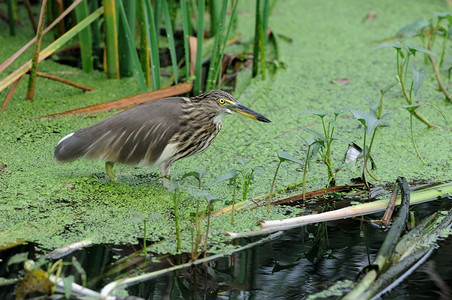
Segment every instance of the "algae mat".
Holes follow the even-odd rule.
[[[297,113],[303,110],[331,110],[351,106],[367,106],[366,98],[378,101],[381,89],[395,80],[395,51],[389,48],[374,51],[378,41],[393,37],[399,29],[419,18],[430,19],[435,11],[447,11],[446,1],[397,1],[294,1],[277,1],[268,24],[279,39],[279,60],[287,67],[265,79],[249,80],[247,70],[241,74],[239,85],[235,94],[241,103],[267,116],[273,123],[263,124],[234,116],[224,118],[223,129],[209,150],[200,155],[177,162],[172,169],[172,178],[184,192],[197,184],[193,178],[181,179],[184,173],[204,169],[208,170],[202,182],[205,189],[218,177],[231,169],[241,167],[237,159],[241,157],[250,159],[244,171],[260,165],[263,175],[256,174],[247,198],[262,196],[268,192],[278,160],[276,152],[281,149],[302,160],[308,147],[303,138],[312,138],[302,127],[321,131],[321,124],[317,116]],[[57,142],[68,133],[93,123],[113,113],[107,113],[36,120],[35,117],[120,98],[138,93],[138,84],[132,78],[120,81],[106,79],[104,74],[97,72],[89,74],[45,60],[39,70],[64,76],[97,89],[86,93],[39,78],[35,102],[24,101],[26,79],[22,82],[6,112],[0,115],[1,144],[0,149],[0,245],[20,240],[36,242],[46,251],[76,241],[90,239],[96,243],[136,243],[138,238],[143,237],[143,220],[147,221],[147,239],[152,242],[165,238],[170,243],[157,243],[148,250],[162,253],[175,251],[173,203],[171,194],[163,189],[156,170],[115,167],[120,183],[114,185],[106,180],[101,162],[79,161],[69,164],[58,164],[53,157],[53,150]],[[418,122],[414,122],[415,138],[426,165],[417,160],[410,138],[409,117],[399,89],[393,88],[385,97],[384,112],[392,113],[377,134],[372,152],[377,168],[373,173],[381,180],[371,182],[380,186],[394,181],[397,176],[405,176],[409,182],[420,181],[444,182],[451,179],[452,143],[451,126],[432,108],[421,106],[421,112],[438,126],[433,130]],[[223,232],[255,229],[257,220],[283,217],[287,211],[274,208],[270,217],[264,209],[237,213],[235,226],[230,225],[229,214],[215,217],[212,224],[212,252],[234,246],[225,246]],[[451,106],[437,90],[432,70],[427,66],[427,76],[415,99],[436,106],[450,120]],[[335,123],[335,132],[339,138],[362,145],[363,126],[349,113],[343,113]],[[231,46],[230,50],[251,51],[251,37],[253,30],[253,9],[241,3],[238,26],[243,36],[243,44]],[[7,29],[0,32],[0,61],[4,60],[33,36],[23,28],[16,39],[6,36]],[[316,158],[311,163],[307,179],[308,190],[323,188],[327,182],[325,166]],[[276,183],[276,190],[301,181],[300,166],[283,163]],[[183,228],[190,226],[197,199],[183,193],[180,202],[180,217]],[[214,204],[217,210],[231,202],[232,188],[225,182],[211,188],[209,192],[221,200]],[[337,174],[337,185],[349,184],[351,178],[360,176],[360,169],[352,165],[342,168]],[[332,152],[334,167],[340,167],[348,143],[338,140],[333,143]],[[182,250],[189,252],[191,248],[190,231],[184,231]],[[423,55],[417,55],[412,61],[418,68],[424,65]],[[286,217],[297,213],[295,208]],[[0,95],[3,100],[6,94],[4,90]],[[297,187],[291,194],[301,192]],[[365,17],[372,13],[376,18]],[[420,43],[414,39],[410,43]]]

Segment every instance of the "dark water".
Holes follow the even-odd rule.
[[[309,295],[324,290],[339,280],[353,280],[362,268],[368,264],[368,251],[372,261],[386,233],[366,223],[355,220],[348,220],[289,230],[276,239],[228,257],[211,262],[206,265],[189,268],[126,288],[129,295],[147,299],[306,299]],[[64,259],[70,263],[73,254],[86,271],[88,281],[87,286],[98,291],[118,275],[129,270],[134,271],[143,261],[143,256],[125,257],[139,248],[97,245],[73,253]],[[448,287],[452,286],[452,238],[440,242],[441,247],[426,262],[430,267],[430,274],[418,269],[401,284],[383,298],[385,299],[440,299],[439,281],[431,279],[437,275]],[[18,248],[0,252],[0,256],[3,260],[0,267],[0,277],[10,277],[20,272],[20,265],[13,265],[7,273],[5,265],[11,255],[21,252],[29,252],[33,258],[34,245],[25,245]],[[14,285],[0,286],[0,299],[13,299]],[[427,214],[433,209],[432,204],[424,204],[415,208],[417,215]],[[172,263],[146,264],[146,271],[167,267],[172,264]],[[65,268],[65,275],[77,273],[69,266]],[[240,242],[244,244],[258,239],[255,238]],[[177,258],[169,257],[173,264]],[[123,262],[119,265],[118,260],[122,257]],[[80,283],[80,277],[76,277],[76,282]],[[360,230],[362,223],[364,230]],[[180,260],[185,261],[183,255]]]

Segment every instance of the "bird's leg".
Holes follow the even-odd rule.
[[[118,180],[113,170],[114,164],[114,162],[107,161],[105,164],[106,173],[110,179],[110,180],[114,182],[118,182]]]
[[[169,187],[169,175],[171,167],[172,162],[166,162],[161,164],[160,168],[163,181],[163,185],[167,190]]]

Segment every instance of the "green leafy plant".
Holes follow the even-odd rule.
[[[321,143],[319,143],[319,140],[313,139],[305,139],[306,143],[308,144],[308,148],[306,154],[306,156],[303,169],[302,184],[302,197],[304,202],[306,199],[306,180],[307,170],[309,166],[309,163],[314,156],[318,153],[321,147]]]
[[[279,160],[272,182],[268,198],[267,207],[267,211],[270,212],[270,209],[273,191],[277,175],[280,167],[282,163],[286,161],[296,163],[301,165],[302,163],[301,161],[295,158],[288,153],[280,150],[280,151],[276,152]]]
[[[176,241],[177,239],[176,249],[177,253],[180,253],[181,247],[180,223],[179,212],[179,208],[178,210],[181,194],[183,193],[181,193],[176,185],[170,182],[170,186],[169,190],[170,190],[173,201],[173,210],[175,221]]]
[[[207,214],[207,223],[204,238],[204,242],[203,249],[204,255],[206,255],[208,242],[208,238],[210,227],[211,212],[213,209],[213,202],[219,199],[208,192],[208,191],[200,189],[194,189],[192,188],[187,191],[191,195],[197,200],[197,204],[194,219],[195,223],[196,237],[192,239],[192,259],[194,260],[198,258],[200,254],[199,249],[201,244],[202,232],[202,222],[206,213],[200,211],[200,200],[204,198],[207,202],[207,206],[206,208]]]
[[[333,168],[333,165],[331,157],[331,148],[333,141],[339,139],[334,135],[336,121],[338,116],[349,109],[345,108],[344,109],[336,110],[331,112],[311,111],[302,111],[299,113],[308,113],[313,114],[317,116],[321,119],[322,127],[322,133],[309,128],[304,127],[303,130],[308,132],[314,136],[314,140],[307,144],[312,145],[317,144],[318,148],[312,153],[314,154],[319,153],[323,163],[327,166],[328,182],[327,186],[331,187],[336,185],[336,173]],[[333,116],[326,120],[325,117],[331,115]],[[312,158],[313,154],[309,156]]]
[[[434,53],[422,47],[414,45],[403,45],[398,41],[391,43],[383,43],[376,47],[376,49],[391,47],[396,50],[396,79],[403,96],[408,104],[409,105],[413,104],[414,97],[422,84],[426,73],[425,68],[416,69],[416,68],[412,66],[413,74],[410,81],[407,77],[409,66],[410,58],[418,52],[434,56]],[[429,127],[434,128],[433,124],[417,111],[412,112],[415,117]]]
[[[205,169],[204,170],[194,171],[189,172],[185,173],[182,177],[182,179],[189,177],[194,177],[198,182],[198,186],[199,190],[201,188],[202,180],[203,175],[208,171]]]
[[[367,180],[366,173],[376,180],[378,179],[369,171],[368,164],[370,157],[371,150],[374,142],[377,127],[387,118],[391,115],[388,112],[379,118],[377,117],[377,113],[379,105],[369,105],[369,113],[358,110],[350,110],[355,118],[364,126],[363,145],[363,156],[364,160],[363,167],[363,180],[367,188],[369,189],[369,185]],[[370,137],[370,142],[367,141],[368,137]]]
[[[238,158],[237,160],[241,165],[241,167],[237,169],[232,169],[225,174],[219,177],[209,185],[212,186],[221,182],[229,180],[230,184],[233,185],[233,196],[231,218],[231,224],[235,223],[234,222],[234,216],[236,197],[236,193],[238,186],[238,178],[241,178],[242,188],[242,201],[245,201],[247,198],[249,188],[254,178],[254,173],[262,174],[262,170],[258,167],[244,168],[249,163],[250,159]]]
[[[423,47],[430,51],[433,49],[435,41],[439,39],[443,41],[440,47],[440,54],[437,62],[433,53],[425,53],[433,68],[434,73],[440,89],[443,93],[448,101],[452,101],[452,97],[448,90],[446,85],[443,80],[440,71],[441,67],[448,69],[444,66],[445,60],[444,60],[447,48],[447,43],[451,38],[450,33],[452,29],[452,14],[449,12],[434,12],[435,17],[428,20],[419,19],[405,26],[397,32],[396,36],[401,36],[405,39],[409,39],[418,36],[422,43]]]

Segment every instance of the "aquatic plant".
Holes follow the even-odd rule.
[[[176,252],[180,254],[181,246],[180,222],[179,215],[179,211],[178,207],[180,201],[181,193],[178,188],[178,186],[173,183],[170,183],[170,186],[169,190],[170,190],[173,201],[173,210],[175,222],[175,226],[176,240],[177,241],[176,248]]]
[[[204,170],[194,171],[188,172],[183,175],[182,178],[183,179],[189,177],[194,177],[198,182],[198,188],[201,189],[202,179],[203,175],[208,171],[206,169],[202,169]]]
[[[334,140],[338,140],[337,139],[334,134],[336,121],[338,116],[342,113],[348,110],[350,108],[342,108],[344,109],[335,110],[331,112],[313,111],[300,111],[300,113],[307,113],[312,114],[318,116],[321,120],[323,132],[319,132],[309,128],[303,127],[302,129],[308,132],[314,136],[314,140],[307,144],[312,145],[317,144],[319,147],[313,153],[310,158],[317,153],[319,153],[321,158],[327,169],[328,182],[327,186],[331,187],[336,185],[336,173],[333,168],[333,163],[331,157],[331,146]],[[333,115],[326,120],[325,119],[326,115],[327,116],[331,114]]]
[[[377,112],[380,104],[369,105],[369,111],[368,113],[358,110],[350,110],[355,118],[364,126],[363,143],[363,153],[362,155],[364,160],[362,178],[367,188],[369,189],[369,185],[367,180],[366,173],[376,180],[378,179],[370,172],[368,166],[368,162],[371,156],[370,155],[372,147],[375,137],[377,128],[384,120],[390,116],[389,112],[385,114],[379,118],[377,116]],[[368,137],[370,137],[370,142],[367,141]]]
[[[268,198],[267,207],[267,212],[270,212],[271,201],[275,182],[280,167],[283,162],[287,161],[299,164],[301,165],[302,163],[301,161],[295,158],[285,151],[279,150],[277,154],[279,161],[272,181]]]
[[[241,178],[242,188],[242,201],[245,201],[247,198],[249,188],[254,178],[254,173],[262,174],[262,170],[257,166],[249,168],[244,167],[249,163],[250,159],[246,159],[240,157],[236,160],[241,164],[241,168],[236,169],[234,168],[225,174],[219,177],[210,184],[210,187],[221,182],[229,180],[229,184],[233,185],[233,189],[231,217],[231,224],[235,223],[234,222],[234,215],[236,199],[236,193],[238,186],[238,178]]]
[[[435,55],[434,53],[420,46],[410,45],[407,46],[403,45],[398,41],[391,43],[383,43],[374,48],[377,49],[391,47],[396,50],[396,79],[403,96],[408,104],[409,105],[413,104],[414,97],[422,84],[426,72],[424,68],[417,69],[412,66],[413,74],[411,81],[407,79],[407,75],[410,58],[418,52],[424,53],[430,55]],[[416,110],[412,113],[418,120],[422,122],[430,128],[434,128],[433,124],[417,111]]]

